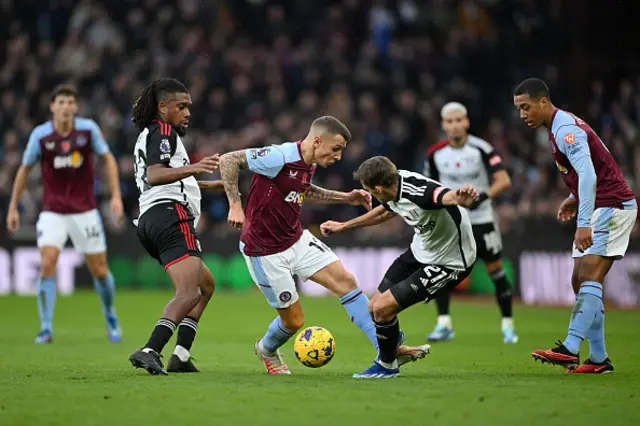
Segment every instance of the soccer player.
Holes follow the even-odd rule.
[[[456,102],[450,102],[443,106],[441,111],[442,127],[448,138],[436,144],[428,150],[424,174],[451,189],[461,188],[465,183],[473,185],[479,193],[478,199],[472,204],[469,214],[476,242],[478,258],[484,260],[487,270],[495,284],[497,301],[502,317],[501,329],[504,343],[516,343],[518,338],[515,332],[512,314],[512,287],[505,275],[501,260],[502,240],[491,201],[510,188],[511,184],[509,176],[502,164],[502,160],[489,143],[467,132],[470,124],[465,106]],[[431,342],[452,340],[455,336],[449,311],[451,293],[439,292],[436,302],[438,313],[437,323],[433,332],[426,337]]]
[[[534,359],[566,367],[575,373],[600,374],[614,371],[605,347],[603,291],[603,281],[614,261],[622,258],[625,254],[638,212],[635,198],[612,155],[591,127],[581,119],[570,113],[556,108],[551,101],[548,87],[542,79],[530,78],[519,84],[514,91],[514,103],[520,114],[521,119],[531,128],[546,127],[549,135],[549,146],[563,180],[571,192],[560,206],[556,217],[564,223],[577,215],[577,227],[573,247],[574,267],[572,277],[572,285],[576,295],[576,303],[573,310],[566,339],[555,347],[547,350],[537,350],[532,353]],[[589,344],[590,356],[580,367],[579,351],[581,343],[586,338]]]
[[[314,120],[307,136],[302,141],[232,152],[221,156],[220,171],[230,205],[228,220],[231,225],[242,230],[240,248],[252,277],[278,315],[272,322],[263,338],[256,340],[255,353],[263,362],[269,374],[291,374],[278,349],[304,324],[304,315],[293,277],[294,273],[302,281],[309,279],[323,286],[339,297],[351,320],[364,332],[376,348],[375,327],[368,309],[369,300],[359,287],[353,274],[347,271],[332,250],[300,225],[300,211],[303,203],[335,203],[365,206],[371,209],[371,196],[363,190],[355,190],[348,193],[329,190],[313,185],[311,181],[317,166],[327,167],[340,160],[342,153],[351,137],[351,133],[343,123],[330,115]],[[399,337],[393,342],[402,364],[428,355],[428,346],[414,348],[402,345]],[[244,212],[238,190],[238,178],[240,169],[253,171],[254,175]]]
[[[478,195],[472,186],[465,186],[456,190],[451,190],[420,174],[398,169],[387,157],[377,156],[364,161],[354,174],[364,188],[382,204],[366,214],[343,223],[328,221],[320,225],[324,236],[350,229],[381,224],[399,214],[409,226],[414,227],[415,233],[410,248],[396,259],[389,268],[369,306],[374,318],[379,349],[379,357],[370,368],[352,377],[357,378],[393,378],[399,374],[399,363],[396,355],[395,344],[400,333],[398,313],[415,304],[432,300],[441,292],[450,291],[470,274],[476,258],[476,247],[468,211],[457,206],[470,207]]]
[[[70,238],[76,250],[84,254],[87,267],[93,277],[94,285],[100,297],[109,340],[115,343],[121,341],[121,333],[114,305],[115,283],[107,262],[107,250],[103,226],[97,207],[94,191],[93,155],[96,154],[104,160],[107,179],[111,193],[111,208],[116,220],[123,220],[123,209],[117,164],[97,124],[91,119],[76,117],[77,107],[77,92],[71,85],[58,85],[52,93],[50,104],[52,119],[36,127],[31,134],[15,179],[7,217],[7,228],[13,234],[20,227],[18,205],[21,195],[25,189],[29,173],[38,162],[41,168],[43,191],[42,209],[37,222],[37,243],[41,256],[40,277],[37,284],[37,303],[41,326],[34,343],[41,344],[51,343],[53,339],[53,317],[56,299],[56,266],[60,252]]]
[[[136,180],[139,191],[140,216],[137,221],[137,236],[146,251],[163,265],[175,288],[175,296],[166,306],[147,343],[128,358],[135,368],[143,368],[153,375],[167,375],[159,356],[177,327],[178,333],[176,345],[167,367],[168,372],[198,372],[193,364],[190,352],[198,327],[198,322],[214,291],[215,282],[211,273],[201,260],[201,245],[195,231],[200,214],[201,189],[223,191],[221,182],[197,182],[194,176],[200,173],[210,173],[218,168],[218,154],[203,158],[198,164],[191,164],[181,138],[186,132],[190,118],[191,98],[189,92],[183,84],[175,79],[165,78],[155,81],[143,90],[133,105],[132,120],[140,131],[134,150]]]

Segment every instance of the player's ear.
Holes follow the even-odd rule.
[[[160,101],[158,105],[158,111],[163,115],[167,114],[168,110],[168,104],[164,101]]]
[[[322,140],[320,136],[315,136],[313,142],[315,147],[319,147],[322,143]]]

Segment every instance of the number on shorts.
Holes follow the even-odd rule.
[[[309,246],[312,247],[314,247],[323,253],[330,250],[329,249],[324,243],[323,243],[314,238],[309,242]]]
[[[100,231],[99,227],[97,225],[93,225],[91,226],[85,227],[85,229],[86,239],[89,240],[93,238],[99,238],[101,234]]]
[[[438,282],[447,276],[447,271],[443,270],[439,267],[437,266],[429,265],[424,268],[424,271],[427,277],[431,282],[433,284],[437,283]],[[434,275],[433,273],[437,274],[436,276],[432,276]]]
[[[496,255],[501,249],[500,237],[499,236],[498,231],[494,230],[489,233],[483,235],[484,240],[487,250]]]

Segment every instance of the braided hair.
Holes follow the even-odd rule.
[[[133,104],[132,117],[132,121],[140,131],[151,124],[152,121],[158,117],[158,103],[165,100],[169,94],[180,93],[189,93],[184,84],[177,80],[172,78],[162,78],[154,81],[142,91]]]

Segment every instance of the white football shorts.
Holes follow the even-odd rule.
[[[277,309],[287,308],[299,300],[293,275],[296,275],[303,282],[316,273],[330,264],[339,260],[335,254],[329,247],[312,235],[309,231],[305,230],[299,240],[293,245],[282,252],[270,255],[257,257],[245,255],[243,251],[243,242],[240,243],[240,250],[244,257],[253,280],[262,292],[271,306]]]
[[[617,260],[622,259],[625,255],[638,213],[636,201],[632,200],[625,203],[625,209],[607,208],[599,208],[595,209],[591,220],[591,225],[593,232],[593,242],[592,246],[582,253],[576,249],[574,242],[573,246],[573,258],[578,258],[588,255],[597,255],[605,257],[612,257]]]
[[[63,249],[69,237],[77,251],[87,255],[105,253],[107,249],[104,230],[101,218],[96,208],[83,213],[73,214],[63,214],[45,211],[40,213],[36,226],[37,232],[37,241],[38,247],[51,246],[56,247],[60,250]]]

